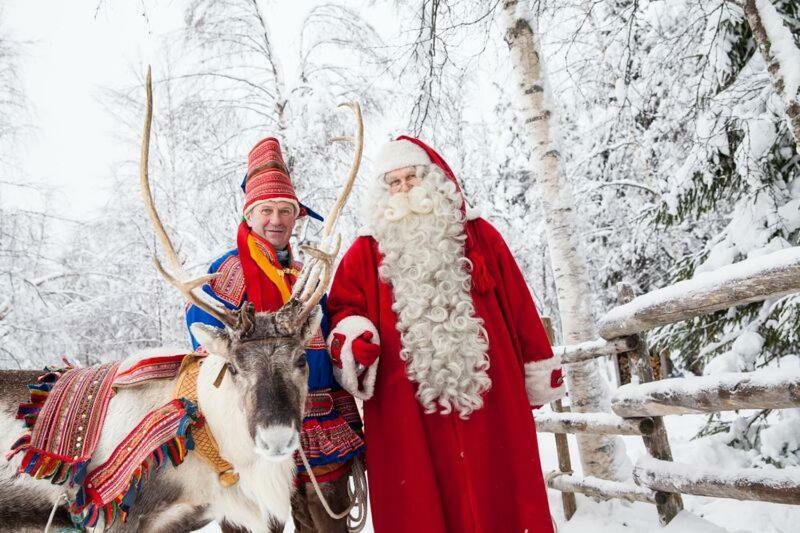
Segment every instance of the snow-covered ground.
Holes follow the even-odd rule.
[[[684,496],[685,510],[665,528],[659,525],[655,506],[642,503],[630,503],[618,501],[597,502],[577,494],[578,511],[569,522],[565,522],[559,491],[548,490],[551,510],[558,526],[558,533],[800,533],[800,506],[689,496]],[[724,468],[745,468],[755,466],[755,456],[747,452],[729,447],[725,443],[725,434],[690,440],[705,421],[703,414],[665,417],[674,459],[678,462]],[[539,433],[539,442],[543,471],[548,472],[557,468],[557,457],[553,434]],[[646,451],[640,437],[624,437],[627,451],[633,462]],[[580,464],[577,453],[577,445],[573,436],[569,436],[573,469],[580,473]],[[203,533],[219,532],[219,528],[215,525],[202,529]],[[286,533],[294,531],[293,525],[287,524]],[[363,531],[372,533],[373,529],[369,526]]]

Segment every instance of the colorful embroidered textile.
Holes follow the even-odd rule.
[[[45,478],[56,484],[68,483],[79,487],[76,499],[70,507],[74,520],[83,526],[94,526],[102,516],[107,526],[119,517],[124,520],[150,470],[161,465],[167,456],[175,467],[182,462],[187,451],[194,447],[189,427],[203,422],[193,402],[182,398],[174,400],[146,415],[133,431],[124,438],[107,461],[86,475],[86,468],[96,448],[113,391],[118,386],[132,386],[153,379],[171,379],[176,376],[187,353],[143,359],[117,375],[119,362],[84,368],[68,368],[49,371],[28,387],[31,391],[31,402],[20,404],[17,418],[25,421],[27,429],[6,455],[7,460],[20,452],[25,451],[19,470],[39,479]]]
[[[279,290],[282,298],[282,303],[286,303],[291,296],[291,291],[287,282],[283,269],[278,269],[258,245],[252,233],[247,238],[248,249],[251,256],[260,269]]]
[[[325,389],[311,392],[307,395],[301,438],[301,445],[315,473],[318,466],[343,462],[363,452],[363,442],[358,430],[360,430],[360,419],[352,417],[357,412],[353,397],[344,391],[333,391]],[[305,472],[302,462],[296,456],[296,462],[299,472]],[[347,398],[353,403],[352,408],[348,404]]]
[[[118,373],[113,384],[114,388],[136,385],[148,380],[159,379],[173,379],[177,374],[185,357],[190,354],[183,353],[183,354],[153,357],[140,360],[131,367]]]
[[[34,423],[28,442],[23,436],[12,449],[10,456],[24,450],[25,454],[19,468],[20,473],[26,473],[38,479],[45,478],[59,484],[67,482],[80,484],[83,480],[86,466],[97,445],[108,405],[113,394],[112,385],[119,362],[90,367],[69,369],[60,373],[47,374],[43,378],[52,380],[43,387],[41,383],[28,386],[32,391],[32,404],[35,396],[42,400],[41,394],[47,388],[51,389],[35,417],[28,409],[29,404],[21,404],[17,418],[26,420],[26,424]]]
[[[182,463],[188,450],[194,447],[190,427],[201,420],[197,416],[195,404],[185,399],[176,399],[149,413],[142,420],[117,446],[107,461],[92,470],[79,490],[70,511],[86,527],[94,527],[102,515],[107,528],[119,517],[124,521],[150,471],[164,463],[167,456],[175,467]]]
[[[230,254],[224,257],[216,270],[217,276],[211,279],[208,284],[215,295],[229,304],[236,307],[240,306],[245,294],[245,281],[241,263],[238,256]]]

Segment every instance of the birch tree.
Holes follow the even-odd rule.
[[[784,25],[783,19],[769,0],[745,0],[744,11],[759,50],[766,64],[776,91],[784,101],[786,118],[791,133],[800,153],[800,51],[789,28]]]
[[[524,117],[525,133],[533,150],[534,173],[540,190],[543,209],[545,213],[547,239],[555,281],[562,324],[562,335],[564,344],[575,344],[594,339],[596,335],[586,261],[575,229],[578,225],[569,183],[566,182],[560,163],[560,157],[552,126],[555,119],[548,97],[546,81],[536,36],[518,0],[506,0],[502,6],[504,27],[518,86],[520,110]],[[624,445],[621,438],[613,436],[579,436],[578,441],[584,474],[610,479],[623,479],[629,477],[631,466],[624,452]],[[572,409],[576,412],[593,412],[610,411],[610,394],[608,385],[600,373],[597,362],[593,361],[567,366],[567,380]]]

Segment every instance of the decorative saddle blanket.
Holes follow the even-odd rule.
[[[200,421],[194,403],[183,398],[173,400],[145,416],[135,429],[122,440],[106,462],[87,473],[87,467],[96,449],[110,401],[116,388],[133,386],[153,379],[173,379],[177,374],[187,353],[143,359],[120,373],[118,362],[83,368],[67,368],[49,371],[29,386],[32,401],[20,405],[16,418],[24,420],[27,429],[5,456],[8,460],[18,453],[25,452],[18,471],[40,479],[48,479],[53,483],[78,487],[77,497],[69,508],[77,525],[92,527],[102,515],[108,527],[118,517],[124,519],[149,471],[163,463],[166,456],[176,466],[183,461],[186,451],[194,447],[189,427]]]

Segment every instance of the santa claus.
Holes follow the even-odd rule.
[[[376,161],[377,173],[367,203],[367,226],[342,259],[336,274],[328,303],[334,327],[328,339],[338,381],[364,403],[370,499],[375,532],[507,532],[553,533],[531,409],[561,397],[564,391],[559,359],[554,357],[526,283],[502,236],[485,220],[468,215],[462,192],[451,169],[435,151],[417,139],[402,136],[381,148]]]

